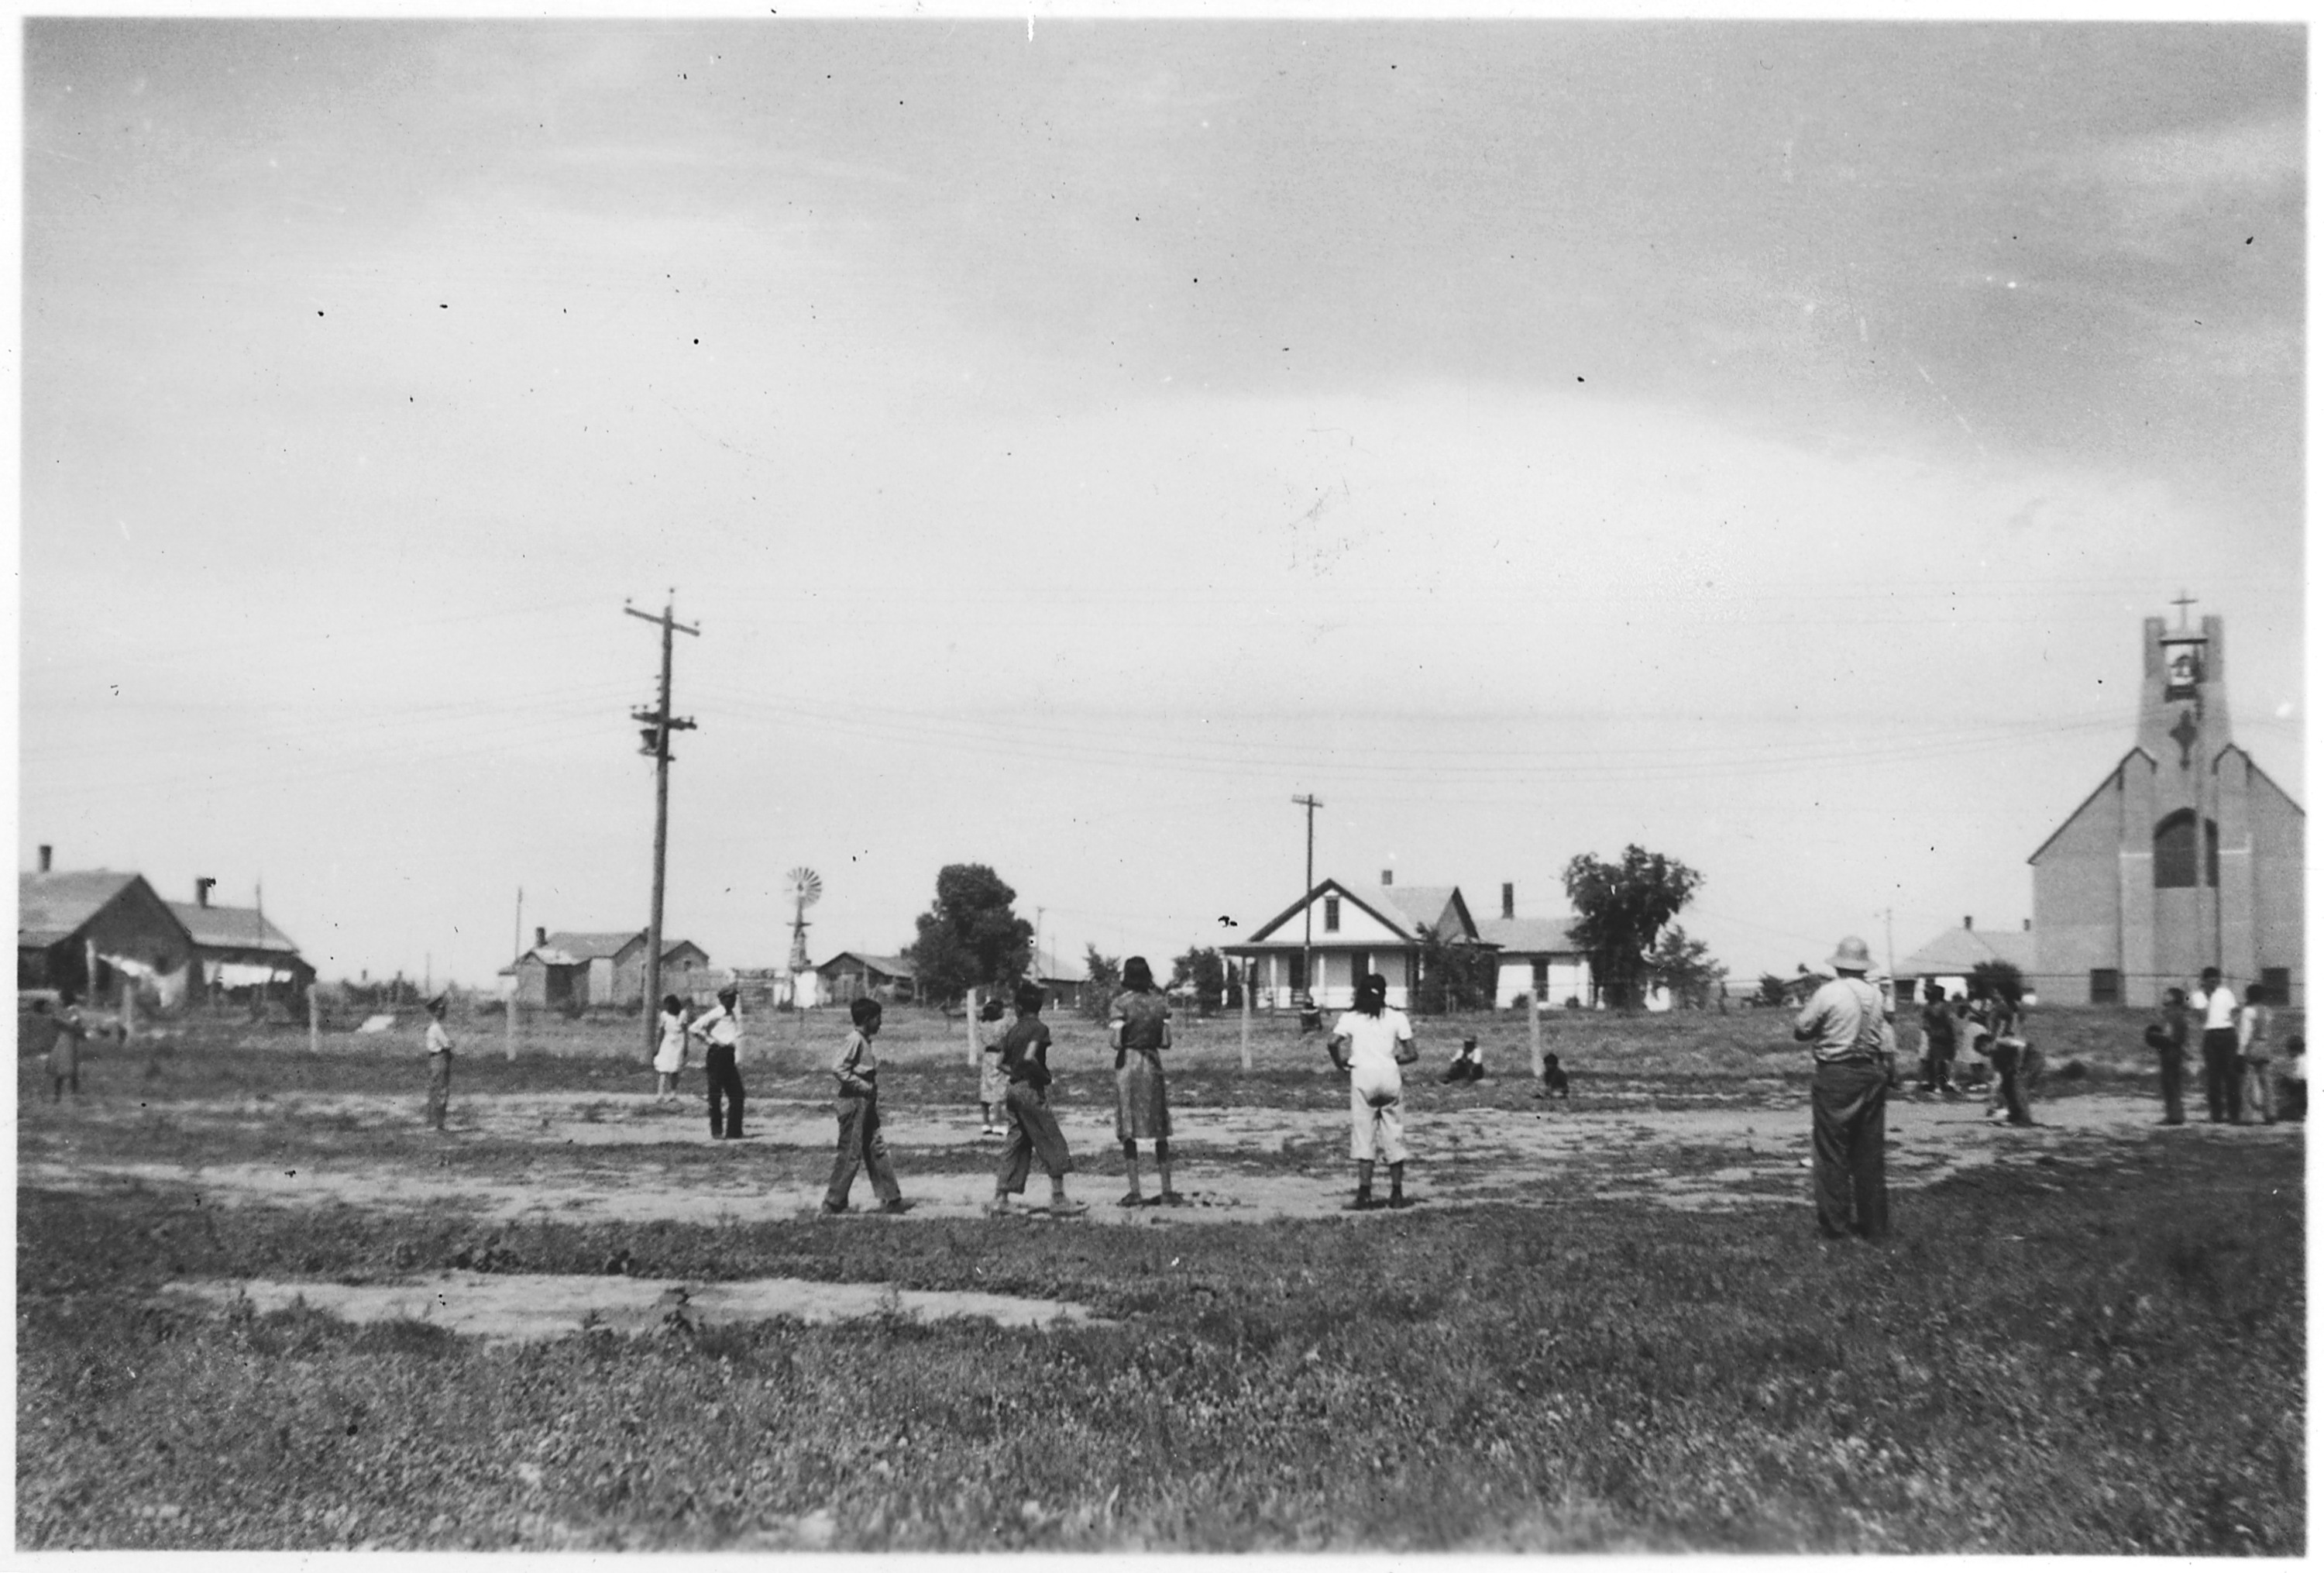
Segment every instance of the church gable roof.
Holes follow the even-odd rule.
[[[2143,745],[2135,745],[2073,810],[2066,816],[2027,859],[2028,864],[2037,864],[2052,846],[2108,788],[2119,783],[2125,768],[2134,757],[2144,757],[2151,769],[2157,764],[2155,758]]]
[[[2214,761],[2215,770],[2218,760],[2230,753],[2241,754],[2250,774],[2263,782],[2293,811],[2304,819],[2304,808],[2294,799],[2259,765],[2247,750],[2237,744],[2231,742],[2221,749]]]

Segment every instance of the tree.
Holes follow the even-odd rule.
[[[932,908],[916,920],[918,938],[906,953],[915,967],[917,989],[923,999],[945,1004],[959,1001],[970,987],[998,984],[1025,974],[1030,963],[1033,926],[1013,912],[1014,891],[989,865],[971,864],[945,865],[939,873]]]
[[[1976,963],[1968,979],[1972,994],[1981,990],[2015,1006],[2023,999],[2024,986],[2021,970],[2014,964],[1999,959],[1988,959]]]
[[[1084,967],[1088,985],[1084,1002],[1086,1011],[1093,1020],[1107,1020],[1114,997],[1120,992],[1120,958],[1103,956],[1093,943],[1085,948]]]
[[[1174,959],[1169,986],[1174,991],[1183,985],[1191,985],[1195,995],[1198,1013],[1208,1016],[1216,1010],[1225,993],[1227,981],[1224,963],[1219,952],[1213,948],[1195,948]]]
[[[1674,1003],[1695,1009],[1706,1009],[1714,1002],[1728,974],[1728,968],[1710,957],[1707,943],[1689,937],[1682,926],[1674,923],[1665,930],[1647,959],[1651,978],[1668,992]]]
[[[1572,859],[1563,877],[1569,900],[1580,917],[1570,931],[1589,958],[1601,994],[1617,1008],[1633,1008],[1641,1002],[1644,983],[1651,972],[1650,953],[1664,925],[1683,908],[1702,882],[1702,875],[1683,864],[1633,844],[1626,848],[1620,864],[1609,864],[1585,853]]]
[[[1489,1007],[1493,1002],[1498,978],[1497,953],[1476,945],[1452,942],[1439,937],[1432,928],[1423,928],[1420,934],[1420,973],[1416,1007],[1423,1012],[1434,1013]]]
[[[1780,1006],[1785,1001],[1786,982],[1781,976],[1772,974],[1761,974],[1754,1003],[1763,1006]]]

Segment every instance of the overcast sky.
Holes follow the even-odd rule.
[[[1706,876],[1684,923],[1742,978],[1820,958],[1848,930],[1904,953],[1961,917],[2013,928],[2031,911],[2027,857],[2132,744],[2143,616],[2223,615],[2236,731],[2264,769],[2302,798],[2305,38],[2293,27],[1038,21],[689,23],[32,21],[25,32],[20,862],[139,870],[173,900],[215,875],[221,902],[264,904],[324,972],[489,979],[524,928],[641,928],[650,890],[653,781],[627,711],[651,700],[658,639],[621,607],[677,603],[677,709],[668,927],[725,965],[778,965],[788,948],[785,870],[821,871],[810,949],[899,949],[945,862],[991,863],[1058,948],[1168,955],[1245,932],[1296,898],[1312,791],[1319,876],[1462,885],[1481,916],[1512,880],[1522,915],[1559,915],[1566,860],[1640,841]]]

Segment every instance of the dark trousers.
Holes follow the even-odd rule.
[[[2205,1064],[2205,1087],[2209,1118],[2214,1124],[2225,1120],[2240,1122],[2242,1115],[2242,1080],[2236,1032],[2231,1028],[2206,1030],[2201,1042]]]
[[[706,1050],[709,1124],[713,1137],[740,1138],[743,1133],[744,1088],[736,1065],[736,1050],[732,1046],[712,1045]]]
[[[1999,1096],[2010,1124],[2024,1125],[2034,1124],[2026,1095],[2027,1073],[2031,1051],[2024,1045],[2010,1040],[1996,1040],[1989,1055],[1997,1078]]]
[[[429,1054],[429,1079],[427,1096],[427,1119],[431,1127],[439,1130],[444,1129],[447,1112],[451,1067],[451,1054],[443,1052]]]
[[[1927,1043],[1923,1061],[1923,1090],[1932,1092],[1950,1087],[1954,1047],[1952,1042],[1932,1041]]]
[[[2159,1049],[2162,1095],[2164,1107],[2163,1124],[2179,1124],[2184,1123],[2183,1093],[2185,1076],[2185,1056],[2183,1049],[2174,1046]]]
[[[1033,1159],[1037,1153],[1047,1174],[1060,1179],[1072,1169],[1069,1151],[1043,1091],[1020,1082],[1009,1085],[1005,1101],[1010,1125],[1010,1137],[1002,1152],[998,1170],[1001,1189],[1011,1195],[1023,1193]]]
[[[844,1209],[859,1166],[867,1171],[876,1196],[883,1202],[900,1200],[900,1190],[888,1159],[875,1097],[842,1095],[835,1103],[838,1120],[837,1151],[825,1204],[831,1210]]]
[[[1879,1238],[1887,1233],[1888,1217],[1885,1169],[1886,1074],[1878,1062],[1849,1061],[1817,1065],[1812,1096],[1815,1189],[1819,1227],[1826,1236],[1838,1237],[1852,1231],[1868,1238]]]
[[[2295,1079],[2288,1078],[2279,1083],[2280,1117],[2289,1122],[2304,1122],[2307,1107],[2307,1083],[2304,1078]]]

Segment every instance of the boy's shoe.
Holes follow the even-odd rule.
[[[1146,1198],[1139,1192],[1133,1191],[1126,1194],[1118,1199],[1117,1206],[1127,1208],[1137,1208],[1148,1205]]]
[[[1413,1200],[1399,1191],[1391,1193],[1386,1205],[1391,1208],[1401,1209],[1408,1208],[1413,1205]]]
[[[881,1203],[880,1209],[881,1213],[889,1215],[900,1215],[908,1211],[912,1204],[902,1197]]]
[[[845,1204],[835,1204],[827,1199],[820,1204],[820,1210],[826,1214],[838,1215],[846,1213],[849,1209]]]
[[[1168,1207],[1181,1207],[1191,1205],[1185,1196],[1175,1190],[1164,1190],[1156,1199],[1154,1205]]]
[[[1351,1201],[1344,1206],[1342,1210],[1358,1211],[1377,1210],[1380,1205],[1368,1191],[1359,1191]]]
[[[1085,1214],[1089,1210],[1086,1203],[1061,1198],[1051,1202],[1047,1209],[1047,1215],[1054,1217],[1076,1217]]]
[[[1014,1210],[1006,1197],[996,1197],[988,1200],[983,1206],[983,1213],[989,1217],[1007,1217]]]

